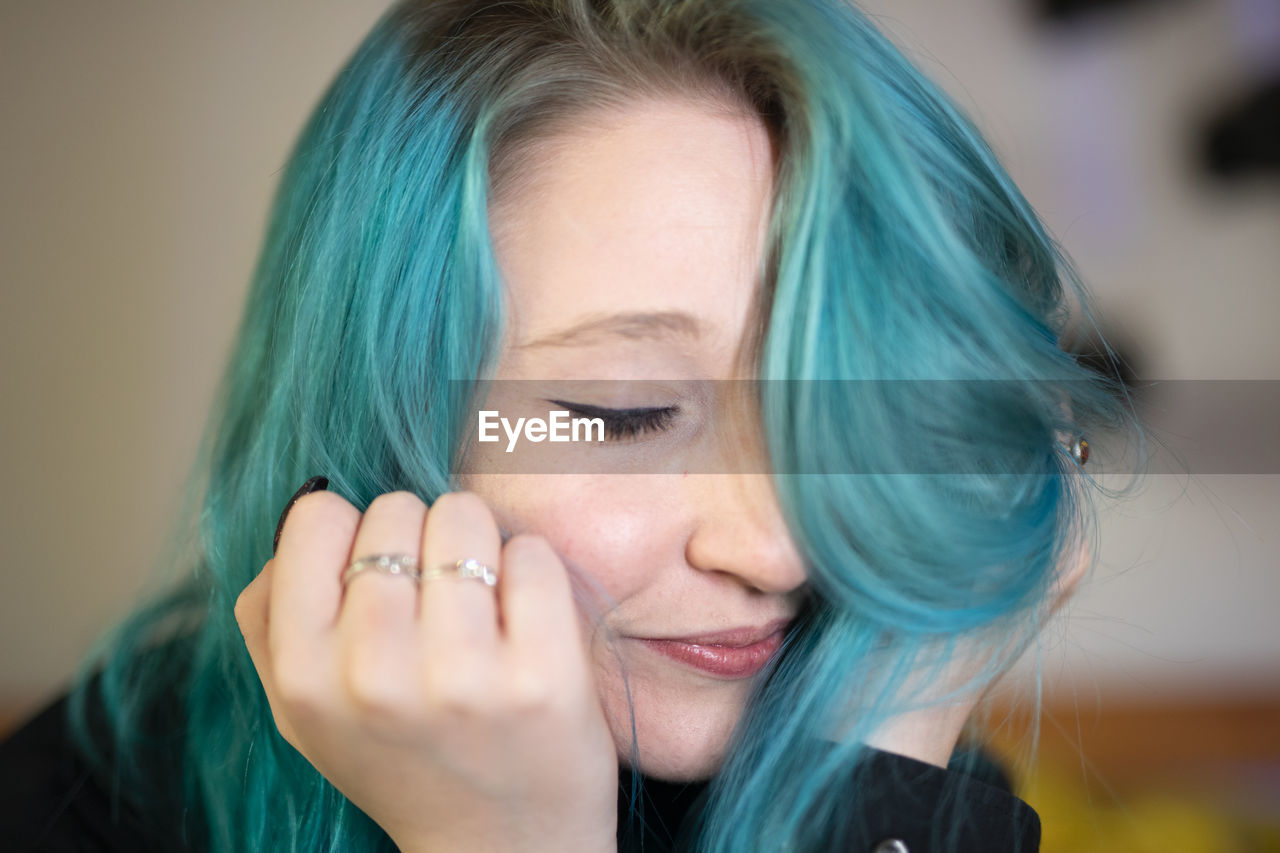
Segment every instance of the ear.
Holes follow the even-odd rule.
[[[1078,548],[1060,565],[1050,594],[1052,599],[1049,610],[1050,617],[1069,599],[1092,564],[1092,549],[1087,539],[1082,537]]]

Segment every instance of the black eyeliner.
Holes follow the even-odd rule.
[[[639,418],[662,412],[668,412],[674,415],[678,410],[678,406],[658,407],[623,408],[610,408],[559,400],[547,400],[545,401],[585,417],[600,417],[606,419],[613,418],[618,419]]]
[[[579,404],[561,400],[545,400],[547,402],[567,410],[580,417],[589,418],[598,418],[604,422],[606,437],[615,440],[635,437],[647,432],[664,430],[679,411],[679,406],[632,408],[617,409],[584,404]]]

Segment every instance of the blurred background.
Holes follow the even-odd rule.
[[[1181,388],[1177,404],[1160,404],[1160,435],[1236,451],[1229,464],[1193,454],[1187,470],[1160,469],[1132,499],[1102,505],[1098,567],[1041,643],[1045,703],[1038,760],[1032,759],[1026,719],[1006,709],[1030,690],[1029,664],[1007,678],[986,727],[1045,826],[1044,851],[1280,851],[1280,459],[1280,141],[1280,0],[870,0],[860,5],[973,116],[1092,289],[1106,333],[1136,386]],[[386,0],[177,3],[148,0],[26,2],[0,0],[0,335],[4,490],[0,535],[0,731],[16,723],[60,689],[92,641],[157,581],[159,546],[173,523],[179,486],[191,461],[240,310],[279,169],[307,113],[338,67],[387,5]]]

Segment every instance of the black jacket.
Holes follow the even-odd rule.
[[[75,851],[165,851],[202,849],[198,821],[185,820],[180,779],[159,780],[155,789],[113,800],[110,781],[92,772],[67,733],[65,696],[52,703],[0,745],[0,849],[60,853]],[[1040,825],[1035,811],[1010,793],[1008,782],[998,767],[979,757],[968,773],[960,772],[957,759],[948,770],[893,754],[876,752],[869,768],[874,783],[842,826],[831,827],[829,850],[853,853],[979,853],[1033,853],[1039,849]],[[706,783],[675,784],[643,778],[642,821],[628,822],[631,772],[620,770],[618,850],[656,853],[670,850],[680,827],[700,808],[707,789]],[[162,719],[148,748],[176,768],[181,745]],[[952,818],[957,808],[968,817],[963,821]]]

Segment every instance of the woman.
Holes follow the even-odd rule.
[[[1071,271],[975,130],[857,11],[838,0],[523,0],[404,0],[384,15],[321,100],[289,160],[192,494],[198,513],[187,582],[131,619],[68,703],[76,740],[70,781],[49,772],[15,831],[46,844],[241,850],[655,850],[1028,850],[1039,844],[1036,815],[955,747],[971,708],[1087,568],[1083,428],[1115,410],[1107,388],[1057,347]],[[60,704],[6,746],[9,760],[34,764],[63,748]],[[557,411],[598,430],[597,438],[544,442]]]

